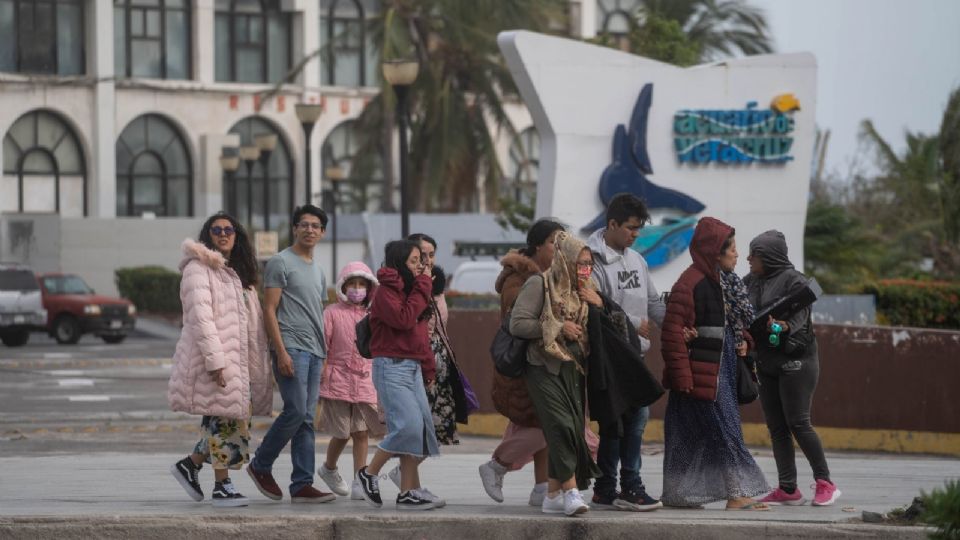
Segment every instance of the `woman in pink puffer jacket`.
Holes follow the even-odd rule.
[[[367,465],[368,436],[381,437],[385,430],[379,418],[377,406],[377,394],[372,381],[372,362],[359,354],[356,347],[356,325],[367,313],[374,289],[378,286],[378,280],[367,266],[360,262],[350,262],[339,272],[336,287],[339,302],[324,309],[324,325],[327,354],[320,386],[321,409],[319,422],[321,429],[331,436],[325,463],[318,470],[319,475],[335,494],[363,500],[359,485],[354,485],[351,494],[337,469],[337,462],[348,441],[353,440],[354,473]]]
[[[202,228],[199,241],[185,240],[182,245],[180,297],[183,309],[183,328],[176,349],[167,395],[171,410],[202,415],[202,437],[190,455],[171,466],[170,471],[192,499],[199,501],[204,497],[198,481],[198,473],[204,461],[211,463],[216,475],[212,501],[214,507],[246,506],[248,500],[236,491],[228,475],[228,469],[240,469],[248,460],[248,420],[252,414],[269,416],[272,406],[272,381],[261,308],[256,288],[258,267],[245,231],[231,216],[220,213],[209,218]]]

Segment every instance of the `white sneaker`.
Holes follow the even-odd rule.
[[[446,501],[433,493],[425,487],[421,487],[420,489],[414,490],[421,498],[429,501],[434,504],[434,508],[442,508],[446,506]]]
[[[352,484],[350,498],[352,500],[364,500],[363,491],[361,486],[358,480],[354,479]]]
[[[318,475],[334,493],[340,496],[345,496],[350,494],[350,490],[340,475],[337,469],[327,469],[324,463],[317,471]]]
[[[581,493],[578,489],[572,489],[563,493],[563,512],[568,516],[574,516],[589,511],[589,506],[583,501]]]
[[[542,512],[548,514],[559,514],[565,512],[564,493],[560,492],[556,496],[551,498],[549,494],[545,494],[541,507]]]
[[[501,504],[504,500],[502,491],[503,479],[507,471],[507,468],[493,460],[479,466],[479,474],[484,488],[489,497]],[[533,506],[539,506],[539,503]]]
[[[401,473],[400,466],[398,465],[391,470],[387,475],[390,480],[395,484],[399,490],[401,486]]]
[[[548,485],[545,481],[544,483],[536,484],[531,491],[529,498],[528,504],[533,507],[542,506],[545,496],[547,492],[547,487]]]

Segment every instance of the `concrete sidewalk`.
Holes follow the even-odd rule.
[[[260,496],[243,470],[232,475],[240,491],[251,499],[250,507],[235,509],[213,509],[208,502],[191,502],[168,472],[168,466],[185,454],[112,453],[0,457],[0,536],[4,538],[223,538],[224,534],[261,537],[389,539],[414,538],[614,538],[643,535],[659,538],[823,538],[867,537],[876,538],[924,538],[923,528],[866,525],[857,521],[863,509],[882,513],[906,504],[921,491],[941,486],[946,478],[960,478],[960,460],[884,455],[831,454],[829,460],[833,477],[844,494],[833,507],[774,507],[770,512],[729,512],[719,502],[701,510],[661,510],[647,514],[595,510],[579,518],[546,516],[526,504],[533,477],[529,470],[508,474],[504,484],[505,503],[497,504],[485,495],[476,468],[489,458],[489,454],[451,453],[424,463],[421,474],[424,485],[448,501],[447,508],[413,514],[396,512],[392,504],[398,490],[388,479],[381,482],[385,508],[376,511],[360,501],[343,498],[325,505],[291,505],[288,498],[276,503]],[[655,495],[661,492],[662,455],[644,455],[643,471],[648,490]],[[283,487],[290,473],[289,454],[283,454],[275,467],[275,476]],[[775,466],[768,452],[760,451],[757,460],[769,479],[775,479]],[[798,455],[803,493],[812,497],[809,473],[802,455]],[[206,466],[201,473],[201,484],[208,495],[213,483],[211,470]],[[349,449],[339,464],[343,472],[351,468]]]

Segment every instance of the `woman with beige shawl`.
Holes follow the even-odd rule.
[[[584,437],[583,366],[589,351],[586,328],[588,308],[587,301],[596,302],[599,298],[589,278],[592,262],[591,251],[582,241],[561,231],[556,237],[556,252],[552,265],[547,271],[529,278],[522,287],[511,314],[510,331],[516,337],[530,340],[527,355],[528,366],[524,376],[547,442],[549,455],[548,492],[542,505],[543,513],[563,513],[570,516],[586,512],[589,508],[583,501],[579,490],[588,488],[591,479],[599,476],[599,471],[591,456]]]

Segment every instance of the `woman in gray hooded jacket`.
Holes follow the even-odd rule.
[[[768,504],[799,505],[806,502],[797,485],[794,444],[795,439],[812,467],[815,484],[814,506],[831,505],[842,494],[832,482],[820,439],[811,423],[810,411],[812,398],[819,376],[817,344],[811,321],[811,308],[807,307],[781,321],[770,318],[767,323],[767,334],[753,336],[757,345],[761,404],[772,441],[780,485],[761,501]],[[787,246],[783,233],[772,229],[751,240],[749,254],[750,274],[743,280],[747,287],[749,299],[757,311],[761,311],[778,300],[803,288],[807,281],[806,277],[794,268],[787,255]],[[771,344],[768,336],[774,324],[779,324],[782,329],[778,345]]]

